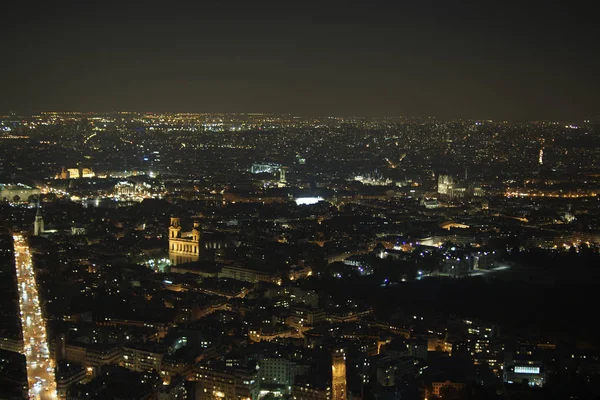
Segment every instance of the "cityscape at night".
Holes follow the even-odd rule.
[[[600,399],[600,342],[595,315],[600,271],[600,60],[593,48],[598,38],[591,12],[573,6],[506,4],[498,5],[372,1],[284,2],[201,1],[193,5],[148,2],[147,6],[82,4],[8,5],[0,42],[10,56],[0,66],[0,387],[0,399],[269,400],[475,400]]]

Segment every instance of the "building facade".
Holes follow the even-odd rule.
[[[123,357],[122,366],[131,370],[138,372],[144,372],[153,370],[157,372],[161,370],[162,361],[164,356],[164,351],[152,348],[149,345],[148,348],[141,347],[123,347]]]
[[[291,388],[294,383],[294,379],[296,372],[296,363],[285,358],[274,357],[276,358],[264,358],[259,361],[259,383],[260,389],[266,393],[273,391],[277,391],[281,394],[290,394]]]
[[[201,230],[200,229],[200,222],[194,221],[192,232],[182,232],[182,228],[180,218],[172,217],[169,228],[169,258],[172,266],[196,261],[199,259]]]
[[[333,351],[332,356],[332,400],[346,400],[347,398],[346,367],[346,357],[344,349],[338,348]]]
[[[256,377],[256,371],[251,371],[240,369],[234,369],[222,370],[202,365],[196,367],[195,379],[198,384],[198,393],[196,398],[200,400],[219,400],[223,399],[240,400],[254,400],[258,399],[258,383]]]

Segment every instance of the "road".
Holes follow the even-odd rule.
[[[13,235],[17,278],[24,347],[24,351],[26,358],[29,389],[29,398],[42,400],[57,399],[54,363],[49,350],[47,338],[45,321],[42,315],[40,305],[29,246],[24,236],[20,234]]]

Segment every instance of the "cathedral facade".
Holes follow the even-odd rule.
[[[177,265],[196,261],[199,259],[200,249],[200,239],[201,233],[199,221],[194,221],[193,228],[191,232],[183,232],[180,220],[178,217],[172,217],[170,221],[169,232],[169,257],[171,265]]]

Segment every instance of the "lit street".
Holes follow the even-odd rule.
[[[51,399],[56,398],[56,388],[54,368],[54,364],[50,354],[47,340],[45,322],[42,316],[29,248],[25,238],[20,233],[13,236],[14,242],[15,258],[19,295],[20,310],[23,334],[24,352],[26,357],[29,388],[29,398],[34,399]]]

